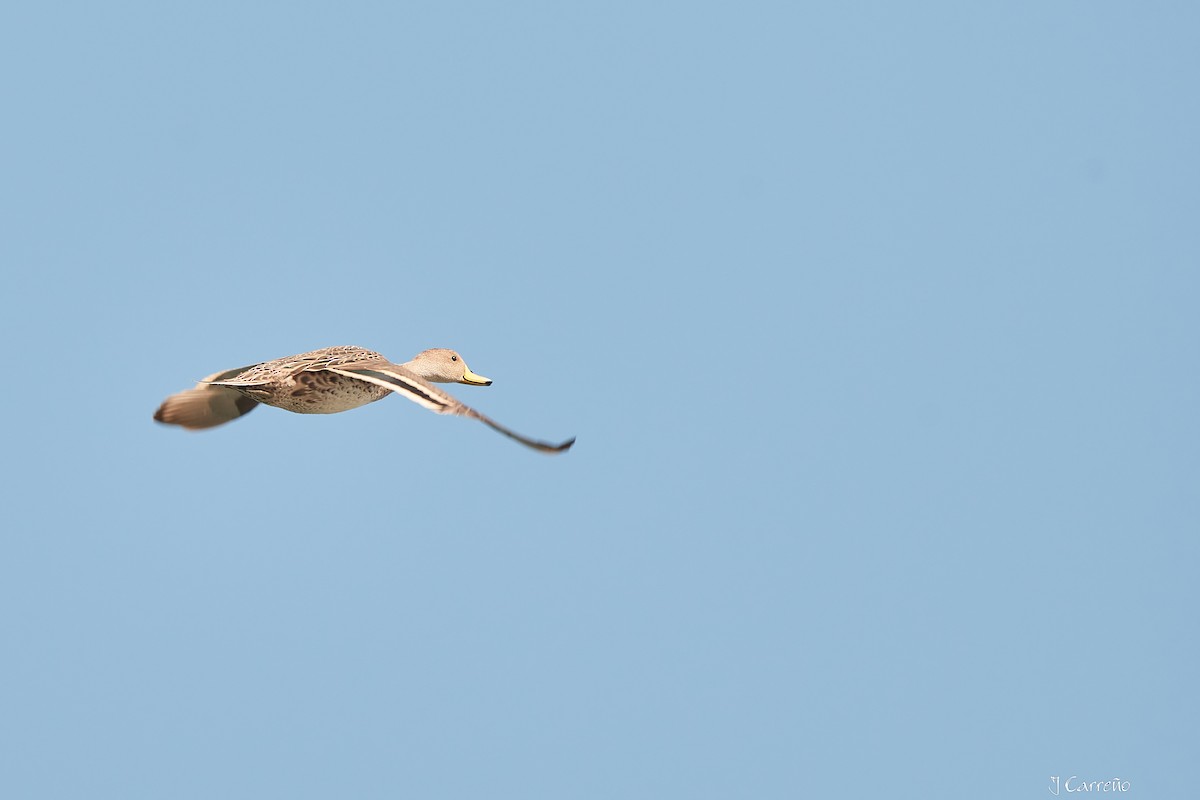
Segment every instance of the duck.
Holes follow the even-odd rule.
[[[343,412],[379,400],[394,392],[434,412],[478,420],[498,432],[536,451],[551,454],[566,452],[575,443],[575,437],[555,444],[528,438],[500,424],[436,387],[433,383],[456,383],[488,387],[493,381],[471,371],[462,356],[452,349],[438,348],[424,350],[403,364],[395,364],[377,352],[354,346],[335,346],[215,373],[199,381],[195,387],[166,397],[153,416],[155,421],[192,430],[203,430],[221,425],[245,415],[261,404],[303,414],[327,414]]]

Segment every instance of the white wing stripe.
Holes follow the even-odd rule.
[[[445,413],[453,404],[439,395],[443,394],[432,387],[425,385],[418,380],[401,374],[386,372],[377,369],[324,367],[326,371],[369,382],[403,395],[422,406],[439,413]]]

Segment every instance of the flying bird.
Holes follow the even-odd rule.
[[[404,364],[394,364],[378,353],[354,346],[336,346],[221,372],[205,377],[196,387],[167,397],[154,414],[154,420],[194,430],[216,427],[252,411],[259,403],[298,413],[325,414],[346,411],[383,398],[394,392],[432,411],[475,419],[530,448],[550,454],[567,451],[575,442],[575,437],[556,445],[524,437],[462,403],[435,386],[434,382],[488,386],[492,381],[471,371],[458,353],[448,349],[427,349]]]

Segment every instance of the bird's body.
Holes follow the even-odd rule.
[[[269,384],[258,386],[251,385],[234,387],[244,395],[261,403],[297,413],[314,414],[330,414],[349,410],[386,397],[391,391],[382,387],[325,370],[307,370]]]
[[[365,381],[330,371],[330,368],[370,364],[404,369],[391,363],[379,353],[355,346],[337,346],[261,363],[241,370],[235,375],[221,374],[226,377],[209,377],[208,385],[228,387],[260,403],[299,413],[336,413],[352,409],[385,397],[391,390]]]
[[[155,414],[155,420],[195,430],[217,426],[243,415],[260,403],[298,413],[315,414],[339,413],[381,399],[394,391],[435,412],[475,418],[505,435],[542,452],[563,452],[573,444],[574,438],[556,446],[529,439],[502,426],[432,385],[432,382],[456,382],[474,385],[491,385],[490,380],[471,372],[457,352],[444,349],[425,350],[405,364],[394,364],[379,353],[354,346],[336,346],[209,375],[194,388],[168,397]]]

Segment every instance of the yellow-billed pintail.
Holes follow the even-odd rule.
[[[574,444],[574,437],[557,445],[530,439],[503,426],[432,385],[436,382],[488,386],[492,381],[472,372],[457,352],[447,349],[427,349],[405,364],[394,364],[378,353],[354,346],[336,346],[216,373],[200,381],[194,388],[169,396],[156,411],[154,420],[195,430],[217,426],[248,413],[260,403],[299,413],[338,413],[375,401],[395,392],[436,413],[474,418],[524,445],[545,453],[563,453]]]

